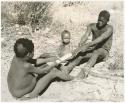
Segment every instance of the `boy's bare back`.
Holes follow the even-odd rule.
[[[8,74],[8,78],[7,78],[9,90],[14,97],[20,97],[32,91],[34,88],[36,84],[36,78],[33,74],[28,72],[30,68],[30,66],[34,67],[32,65],[26,62],[20,61],[18,58],[14,57],[12,61],[12,63]]]

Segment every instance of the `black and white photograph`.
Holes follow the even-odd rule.
[[[110,1],[106,0],[101,0],[65,1],[20,1],[2,0],[1,3],[1,102],[18,102],[22,101],[37,102],[101,102],[124,102],[124,59],[123,55],[124,51],[124,12],[124,0],[114,0]]]

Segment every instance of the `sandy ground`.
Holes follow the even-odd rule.
[[[123,20],[122,3],[116,2],[117,3],[108,2],[104,4],[104,2],[99,3],[101,2],[96,3],[92,2],[85,2],[84,5],[77,5],[65,8],[61,6],[61,4],[57,2],[58,3],[54,3],[53,8],[52,6],[51,11],[53,14],[53,22],[54,26],[52,25],[44,30],[41,30],[31,35],[29,34],[30,30],[29,32],[28,26],[20,27],[15,26],[6,28],[6,27],[1,31],[2,41],[2,46],[1,44],[2,50],[1,61],[1,77],[2,87],[1,91],[2,95],[2,101],[19,101],[12,97],[8,90],[7,83],[7,75],[11,62],[12,58],[14,54],[13,50],[13,46],[16,40],[21,37],[26,37],[33,40],[33,41],[35,45],[35,57],[42,53],[49,52],[54,52],[56,51],[52,48],[57,48],[60,41],[60,33],[63,29],[67,29],[71,32],[72,36],[72,42],[74,46],[74,48],[76,47],[80,39],[81,35],[85,32],[86,26],[88,23],[92,22],[96,22],[97,16],[100,11],[100,10],[105,9],[109,10],[111,14],[111,20],[109,23],[113,25],[114,29],[113,45],[111,50],[109,59],[105,62],[99,63],[92,69],[96,72],[103,74],[118,74],[123,75],[123,60],[122,62],[123,52]],[[107,79],[105,79],[94,77],[90,75],[87,79],[81,80],[75,80],[67,82],[53,82],[45,92],[45,93],[37,98],[28,101],[123,101],[124,97],[123,89],[124,89],[123,77],[114,81]],[[116,64],[116,61],[119,62],[119,65],[122,69],[116,70],[109,70],[110,64]],[[74,69],[71,73],[71,75],[75,76],[79,73],[80,69],[84,67],[85,66],[81,65],[74,68]]]

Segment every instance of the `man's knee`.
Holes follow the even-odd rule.
[[[80,56],[76,59],[83,59],[83,56]]]
[[[91,58],[92,54],[93,53],[87,53],[84,57],[85,58],[89,58],[87,59]]]
[[[108,51],[102,48],[100,48],[99,51],[100,52],[99,56],[99,60],[102,60],[107,58],[109,54]]]
[[[92,58],[93,56],[96,57],[94,56],[99,56],[100,53],[99,50],[94,50],[92,54]]]

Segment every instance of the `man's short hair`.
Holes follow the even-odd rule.
[[[32,41],[26,38],[21,38],[17,40],[14,46],[14,51],[16,55],[16,57],[20,57],[21,58],[25,57],[28,53],[32,53],[34,50],[34,45]]]
[[[67,33],[68,34],[70,35],[70,32],[68,30],[64,30],[61,34],[61,37],[63,37],[63,35]]]
[[[104,17],[108,22],[110,18],[110,13],[106,10],[102,10],[99,14],[99,17]]]

